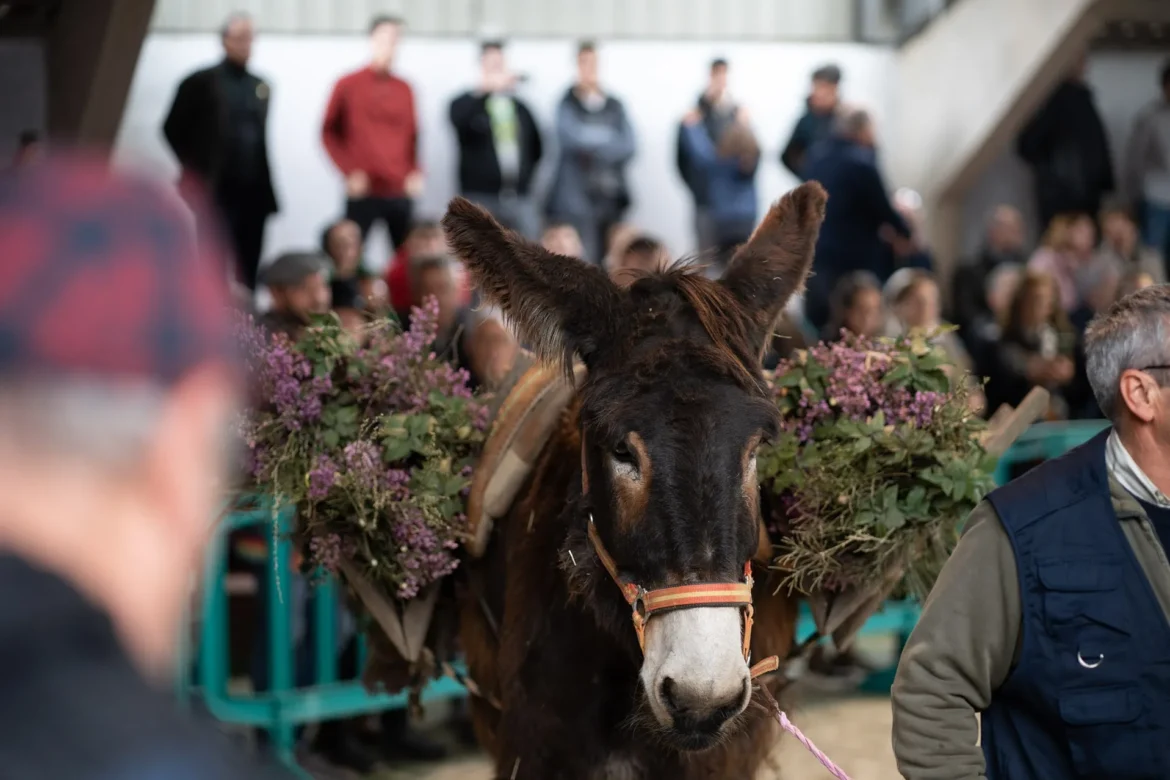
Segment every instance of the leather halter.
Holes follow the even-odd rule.
[[[632,620],[640,648],[644,654],[646,624],[653,615],[674,610],[708,607],[740,607],[743,613],[743,639],[742,650],[745,661],[750,664],[752,625],[754,621],[752,599],[753,580],[750,559],[744,564],[744,581],[686,585],[648,590],[636,583],[623,580],[619,574],[616,563],[605,547],[590,513],[588,525],[588,536],[600,561],[632,609]],[[770,656],[750,668],[751,679],[777,669],[779,664],[778,656]],[[586,442],[582,431],[582,494],[588,496],[589,488],[586,461]]]

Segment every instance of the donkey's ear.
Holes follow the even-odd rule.
[[[777,320],[790,297],[802,288],[813,261],[816,242],[824,216],[827,193],[818,182],[807,182],[786,194],[772,206],[747,243],[740,247],[730,262],[721,282],[743,306],[753,325],[753,347],[762,355]]]
[[[488,212],[465,199],[457,197],[451,201],[442,222],[448,244],[454,254],[463,261],[487,302],[499,306],[522,340],[542,360],[571,372],[574,353],[588,366],[605,350],[616,346],[618,326],[627,318],[622,316],[624,300],[619,289],[600,268],[570,257],[554,254],[502,227]]]

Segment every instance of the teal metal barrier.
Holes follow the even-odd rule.
[[[295,648],[292,641],[290,590],[294,575],[289,534],[293,520],[292,511],[274,512],[270,502],[260,499],[255,507],[231,512],[219,523],[205,557],[201,629],[194,662],[198,686],[194,691],[181,684],[178,693],[181,702],[196,694],[202,699],[211,715],[223,722],[267,729],[278,758],[295,771],[301,772],[294,758],[294,729],[301,724],[407,707],[407,694],[369,693],[359,681],[337,682],[337,646],[336,642],[337,582],[327,577],[314,586],[313,632],[315,647],[315,683],[308,687],[294,688]],[[266,529],[268,557],[265,574],[271,603],[267,604],[268,633],[269,691],[245,695],[229,693],[228,595],[226,589],[227,542],[230,532],[255,525]],[[454,680],[443,678],[430,683],[422,692],[423,702],[465,696],[466,690]],[[180,659],[184,682],[189,679],[187,643],[181,643]]]
[[[1003,485],[1009,481],[1010,467],[1018,463],[1045,460],[1058,457],[1073,448],[1085,443],[1110,425],[1107,420],[1086,420],[1082,421],[1054,422],[1037,423],[1031,426],[1021,435],[998,461],[995,476],[996,485]]]

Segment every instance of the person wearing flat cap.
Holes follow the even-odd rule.
[[[817,143],[827,140],[832,137],[834,120],[839,104],[839,85],[842,75],[839,66],[829,64],[819,68],[812,73],[810,94],[806,100],[806,110],[797,123],[781,155],[781,162],[792,174],[802,181],[807,179],[804,173],[804,167],[808,152]]]
[[[258,319],[258,323],[271,333],[282,333],[295,341],[313,316],[329,312],[332,305],[332,295],[329,278],[331,263],[327,256],[314,252],[289,252],[280,256],[262,271],[261,280],[271,293],[273,300],[273,307]]]
[[[184,613],[227,482],[226,447],[239,408],[242,377],[223,272],[225,255],[209,241],[195,242],[186,209],[159,186],[114,176],[105,160],[49,158],[36,165],[0,176],[0,246],[4,247],[4,273],[0,275],[0,594],[0,774],[5,777],[104,780],[119,778],[214,778],[218,780],[275,780],[286,771],[248,759],[211,725],[199,722],[178,711],[171,692]]]

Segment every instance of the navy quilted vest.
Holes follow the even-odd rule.
[[[1105,461],[1107,431],[1062,457],[1048,462],[989,496],[1010,538],[1017,562],[1022,608],[1022,642],[1018,664],[982,716],[982,742],[989,780],[1060,780],[1078,778],[1101,780],[1164,780],[1170,777],[1170,626],[1124,534],[1111,504]]]

